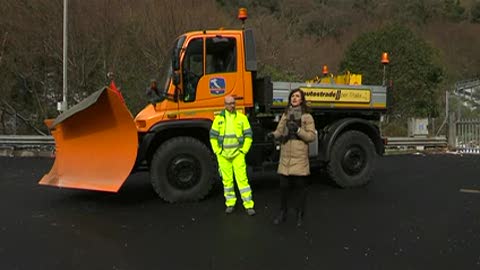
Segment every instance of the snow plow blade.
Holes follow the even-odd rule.
[[[106,87],[94,93],[53,120],[45,120],[55,140],[56,148],[56,155],[54,163],[49,173],[40,180],[39,184],[70,188],[117,192],[131,172],[136,160],[138,144],[138,136],[133,117],[117,92]]]

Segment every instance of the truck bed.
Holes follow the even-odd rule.
[[[387,87],[375,85],[351,85],[329,84],[311,84],[303,82],[284,82],[278,81],[273,83],[273,99],[272,108],[286,107],[288,100],[288,95],[292,89],[299,88],[303,90],[306,95],[306,99],[309,103],[309,107],[313,109],[328,109],[332,110],[341,109],[365,110],[380,111],[385,111],[387,107]]]

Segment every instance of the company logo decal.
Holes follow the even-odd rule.
[[[209,84],[210,94],[213,95],[222,95],[225,93],[226,85],[225,79],[220,77],[215,77],[210,79]]]

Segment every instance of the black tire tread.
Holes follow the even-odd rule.
[[[355,130],[350,130],[340,135],[340,137],[335,141],[331,151],[330,160],[327,166],[327,171],[332,180],[339,186],[343,188],[352,188],[364,186],[369,183],[373,175],[376,156],[375,147],[370,138],[362,132]],[[360,176],[353,176],[355,177],[348,176],[344,173],[339,160],[339,150],[353,142],[361,145],[369,152],[368,154],[371,158],[367,162],[367,166],[360,174]]]
[[[150,175],[151,183],[156,193],[164,200],[171,203],[190,201],[197,201],[203,199],[208,195],[217,179],[219,179],[216,159],[210,149],[202,142],[192,137],[183,136],[181,137],[176,137],[168,140],[159,146],[152,159],[150,171]],[[169,152],[174,151],[180,147],[184,147],[189,146],[194,153],[207,156],[209,157],[205,159],[211,168],[205,168],[208,172],[206,179],[201,179],[199,183],[191,190],[184,192],[180,192],[170,185],[166,179],[161,179],[163,178],[159,173],[158,164],[162,164]],[[200,160],[204,160],[201,157]]]

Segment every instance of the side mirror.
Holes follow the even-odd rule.
[[[159,92],[156,80],[152,80],[151,79],[150,84],[146,91],[147,96],[152,104],[157,104],[155,103],[161,102],[165,99],[165,95],[164,97],[163,93]]]
[[[172,81],[173,85],[178,86],[180,83],[180,75],[178,70],[176,70],[172,72]]]

